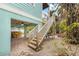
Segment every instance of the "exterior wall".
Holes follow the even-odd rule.
[[[10,33],[10,19],[9,21],[10,18],[6,16],[6,14],[1,13],[1,9],[0,11],[0,55],[9,55],[10,53],[10,40],[11,42],[10,38],[11,40],[10,36],[11,38]],[[5,16],[5,17],[4,18],[4,16]]]
[[[42,8],[41,9],[42,5],[42,4],[37,3],[33,5],[29,3],[26,4],[25,2],[24,4],[20,3],[10,4],[12,3],[8,4],[10,6],[14,8],[18,8],[32,15],[33,16],[37,17],[37,18],[41,18]],[[41,20],[42,19],[40,19],[40,20]]]
[[[0,55],[10,55],[10,51],[11,51],[11,18],[17,19],[17,20],[28,21],[28,22],[32,22],[33,23],[39,24],[40,23],[30,18],[19,15],[18,14],[12,13],[2,9],[0,9]],[[37,17],[42,17],[40,16],[41,15],[41,13],[37,13],[37,12],[39,12],[39,8],[36,8],[36,13],[34,12],[34,14],[31,14]],[[31,11],[29,12],[30,14],[33,13]],[[40,11],[41,11],[41,8],[40,8]],[[38,7],[39,5],[37,4]],[[27,8],[28,9],[28,8]],[[31,9],[32,10],[32,9]],[[35,15],[34,14],[35,14]]]

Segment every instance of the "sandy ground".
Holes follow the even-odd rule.
[[[27,45],[27,41],[29,40],[25,39],[21,38],[22,39],[12,39],[12,43],[11,47],[12,45],[11,50],[11,55],[18,56],[23,55],[27,55],[32,54],[32,49],[30,49]]]
[[[42,46],[43,47],[41,51],[37,52],[34,51],[26,45],[28,44],[27,41],[29,40],[21,39],[14,39],[12,42],[12,44],[11,55],[18,56],[22,55],[26,56],[30,55],[35,56],[49,56],[54,55],[56,54],[51,51],[53,51],[53,47],[52,46],[51,48],[52,44],[51,40],[45,41]],[[49,41],[49,42],[48,43],[48,41]]]
[[[63,52],[64,50],[62,49],[67,47],[69,50],[71,46],[71,51],[70,49],[68,54],[72,55],[72,51],[74,53],[77,46],[73,45],[66,45],[68,44],[65,45],[63,44],[61,38],[60,38],[56,36],[55,35],[55,39],[50,39],[49,41],[49,39],[44,41],[42,46],[42,50],[41,50],[38,52],[36,52],[27,46],[28,42],[27,44],[28,40],[26,39],[21,39],[23,38],[19,39],[14,39],[12,40],[12,44],[11,55],[14,56],[56,56],[60,54],[62,55],[65,53]],[[79,53],[79,48],[78,48],[75,55],[79,55],[79,54],[78,51]],[[63,45],[64,45],[64,46],[63,47]],[[62,50],[63,50],[63,51],[62,52]]]

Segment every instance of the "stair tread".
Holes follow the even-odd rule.
[[[33,41],[37,41],[37,39],[33,39]]]
[[[28,44],[28,46],[34,49],[36,49],[36,46],[32,44]]]
[[[35,44],[37,44],[37,42],[32,40],[31,39],[30,43]]]

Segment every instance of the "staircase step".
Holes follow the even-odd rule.
[[[34,45],[29,43],[28,46],[33,49],[34,49],[38,48]]]
[[[33,41],[37,41],[37,39],[33,39]]]
[[[29,43],[36,45],[38,43],[35,41],[31,40]]]

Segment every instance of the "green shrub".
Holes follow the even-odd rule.
[[[59,25],[59,27],[61,31],[62,32],[66,32],[67,34],[66,35],[68,39],[69,37],[68,41],[71,42],[75,43],[79,43],[79,23],[77,22],[71,23],[68,27],[66,23],[67,23],[67,20],[62,20]]]
[[[68,37],[70,38],[70,42],[73,43],[79,43],[79,23],[77,22],[75,22],[71,24],[68,29]]]
[[[66,23],[67,22],[66,18],[65,20],[63,20],[59,23],[59,27],[61,31],[62,32],[66,31],[68,27]]]

